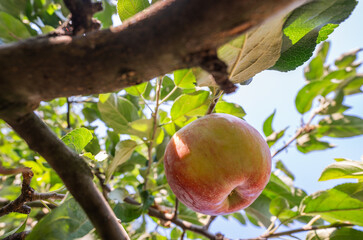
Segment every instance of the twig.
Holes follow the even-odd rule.
[[[153,120],[153,124],[152,135],[150,141],[148,145],[148,166],[145,177],[144,184],[144,189],[147,189],[147,185],[148,177],[150,173],[152,165],[153,160],[152,157],[152,151],[155,138],[158,125],[157,122],[158,110],[160,105],[159,101],[161,89],[162,82],[162,78],[158,76],[157,81],[156,88],[156,92],[155,109],[152,115]]]
[[[102,3],[98,2],[92,3],[91,0],[64,0],[65,5],[70,11],[72,15],[71,17],[73,28],[73,35],[80,35],[86,32],[99,29],[101,25],[99,21],[91,18],[97,12],[102,10]]]
[[[34,174],[33,173],[30,168],[24,168],[27,170],[22,171],[22,175],[23,177],[21,193],[19,197],[13,201],[12,201],[8,203],[0,209],[0,217],[10,213],[13,212],[17,212],[21,213],[28,214],[30,213],[31,209],[29,205],[25,205],[25,203],[34,201],[39,200],[43,200],[51,198],[58,199],[63,199],[64,195],[63,194],[53,193],[36,193],[33,188],[30,187],[31,180]]]
[[[22,167],[11,169],[7,169],[2,167],[0,163],[0,174],[3,175],[11,175],[25,172],[29,170],[30,170],[30,169],[26,167]]]
[[[286,235],[290,235],[295,233],[307,231],[324,229],[333,228],[347,227],[351,227],[355,225],[352,224],[344,223],[336,223],[338,224],[334,224],[322,226],[304,226],[303,228],[295,229],[287,231],[276,233],[275,233],[264,235],[256,239],[262,239],[275,238]]]
[[[178,88],[178,86],[176,86],[160,101],[160,104],[164,103],[166,100],[167,102],[167,100]]]
[[[210,216],[210,217],[207,223],[204,227],[204,228],[208,230],[210,227],[210,226],[212,223],[217,217],[218,216]]]
[[[67,102],[67,112],[66,117],[67,125],[67,129],[71,129],[70,117],[71,107],[71,103],[68,97],[66,98]]]
[[[181,240],[183,240],[185,236],[186,232],[186,230],[184,228],[181,236],[180,239]]]
[[[300,136],[303,134],[304,130],[303,128],[299,128],[293,137],[282,147],[275,152],[273,153],[271,157],[273,158],[278,154],[284,150],[292,143]]]
[[[3,118],[27,143],[31,149],[38,152],[50,165],[57,173],[63,181],[69,191],[80,204],[88,216],[101,238],[106,239],[129,239],[128,235],[121,225],[108,204],[93,182],[93,175],[87,163],[80,156],[65,145],[34,112],[21,117],[9,116]]]
[[[177,197],[175,201],[175,206],[174,210],[173,219],[176,219],[178,216],[179,200]]]
[[[202,235],[208,238],[208,239],[215,240],[217,239],[217,236],[210,232],[208,230],[201,226],[195,225],[189,222],[181,220],[180,219],[167,216],[166,214],[160,211],[153,207],[149,207],[148,211],[148,215],[158,218],[165,221],[169,221],[182,228],[183,229],[197,233]],[[140,205],[140,203],[133,199],[129,197],[127,197],[123,200],[126,202],[135,205]]]
[[[213,98],[211,101],[211,102],[206,113],[206,115],[211,114],[213,112],[216,105],[223,93],[223,91],[219,89],[218,89]]]

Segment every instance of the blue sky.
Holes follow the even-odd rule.
[[[252,83],[247,86],[240,86],[237,92],[226,97],[227,100],[241,104],[247,113],[245,120],[262,133],[262,128],[264,120],[276,109],[275,118],[273,124],[274,130],[281,130],[289,126],[285,140],[289,139],[300,125],[301,120],[301,116],[297,111],[294,104],[295,97],[298,91],[304,84],[303,71],[303,67],[297,68],[297,70],[285,73],[274,71],[265,71],[255,76]],[[327,138],[325,139],[336,145],[335,149],[324,151],[318,151],[307,154],[300,154],[293,143],[286,153],[286,151],[278,155],[276,159],[281,159],[284,163],[295,175],[296,180],[295,185],[310,193],[329,188],[348,180],[319,182],[317,181],[323,169],[328,165],[334,162],[333,158],[348,158],[354,160],[360,160],[363,154],[363,136],[346,139],[337,139]],[[363,48],[363,33],[362,29],[363,15],[363,3],[359,2],[352,15],[335,30],[328,39],[332,43],[328,57],[328,63],[333,63],[335,58],[348,51],[359,48]],[[233,238],[239,238],[256,237],[263,233],[264,229],[257,229],[250,226],[244,227],[233,221],[228,222],[221,218],[212,224],[211,230],[216,232],[220,231],[226,234],[226,237]],[[349,97],[345,100],[344,104],[352,106],[352,110],[346,111],[347,114],[360,116],[363,119],[363,93],[356,96]],[[359,61],[363,61],[363,54],[360,52]],[[277,143],[278,148],[282,146],[283,142]],[[361,66],[359,71],[363,72],[363,68]],[[307,112],[305,118],[309,116]]]

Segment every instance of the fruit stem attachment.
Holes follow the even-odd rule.
[[[216,105],[220,98],[224,92],[223,90],[217,89],[217,90],[213,98],[205,115],[211,114],[213,112]]]

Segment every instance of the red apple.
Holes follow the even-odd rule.
[[[268,182],[271,171],[271,156],[269,148],[262,136],[251,126],[241,119],[227,114],[211,114],[194,121],[174,134],[166,149],[164,159],[166,177],[171,188],[178,199],[194,211],[211,215],[223,215],[243,209],[249,206],[260,194]]]

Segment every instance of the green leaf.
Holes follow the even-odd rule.
[[[283,71],[288,71],[296,69],[311,57],[316,45],[320,42],[325,40],[330,33],[343,21],[351,14],[357,3],[355,0],[317,0],[313,1],[310,1],[293,11],[285,23],[284,30],[284,36],[281,51],[281,56],[280,58],[272,69]]]
[[[215,107],[215,112],[218,113],[224,113],[236,116],[236,117],[243,118],[246,114],[243,108],[237,104],[223,101],[218,101]]]
[[[277,132],[274,132],[266,138],[266,141],[269,147],[273,146],[276,142],[284,136],[285,132],[288,129],[286,128],[282,130]]]
[[[303,135],[297,139],[296,144],[298,150],[303,153],[307,153],[312,151],[323,150],[334,147],[335,146],[327,142],[320,141],[313,135],[309,134],[305,134]]]
[[[7,13],[15,17],[17,17],[22,13],[24,13],[25,8],[27,4],[27,0],[1,0],[0,3],[0,11],[6,12]]]
[[[346,161],[341,161],[334,163],[330,165],[326,168],[323,171],[319,179],[319,181],[324,181],[333,179],[348,178],[363,179],[363,162],[354,161],[348,160],[344,160]]]
[[[148,0],[118,0],[117,5],[117,11],[121,21],[124,21],[139,12],[150,6],[150,4]]]
[[[263,127],[263,131],[265,136],[267,137],[273,133],[274,131],[272,127],[272,123],[274,116],[276,112],[276,109],[264,122]]]
[[[72,198],[70,198],[61,205],[42,218],[36,226],[32,229],[31,233],[27,236],[26,240],[38,240],[40,235],[43,239],[56,240],[60,239],[65,240],[72,240],[76,238],[80,238],[84,236],[91,231],[93,227],[87,216],[83,211],[77,202]]]
[[[239,212],[234,212],[236,213],[232,213],[231,216],[239,222],[240,224],[245,225],[246,225],[246,220],[243,215]]]
[[[138,112],[137,108],[128,100],[122,97],[120,97],[115,94],[108,95],[107,101],[103,96],[100,96],[100,100],[98,104],[98,108],[100,112],[102,119],[109,127],[113,128],[115,132],[120,133],[127,133],[129,126],[129,122],[135,121],[135,120],[139,119]]]
[[[312,59],[309,64],[305,69],[304,74],[305,74],[305,78],[310,81],[313,80],[318,80],[323,76],[324,72],[324,63],[326,59],[330,44],[329,42],[325,42],[320,45],[315,58]]]
[[[271,214],[278,217],[284,210],[289,208],[289,204],[287,200],[285,198],[279,197],[277,198],[272,199],[270,203],[269,210]]]
[[[133,152],[137,145],[136,141],[130,140],[126,140],[119,142],[116,147],[115,157],[113,158],[111,162],[108,166],[106,172],[106,182],[108,182],[110,178],[118,166],[127,161],[131,156]]]
[[[300,208],[301,213],[311,215],[321,215],[323,219],[324,219],[330,222],[343,221],[347,221],[353,224],[363,226],[363,197],[363,183],[350,183],[339,185],[326,191],[321,191],[313,194],[305,198]]]
[[[82,127],[74,130],[70,132],[62,138],[62,140],[65,144],[76,152],[79,153],[83,152],[82,151],[86,146],[93,138],[92,132],[87,129]]]
[[[283,163],[281,160],[278,160],[275,165],[276,169],[278,169],[285,173],[285,174],[293,180],[295,179],[295,178],[292,172],[289,170],[287,168]]]
[[[318,230],[310,231],[307,233],[306,240],[354,240],[358,240],[363,239],[363,232],[355,229],[349,228],[343,227],[345,228],[338,228],[322,229]]]
[[[348,79],[348,81],[344,84],[346,84],[343,89],[344,93],[344,95],[350,95],[358,93],[361,93],[362,91],[361,89],[363,85],[363,75],[358,74],[358,75],[352,78]]]
[[[175,227],[175,229],[174,227],[170,233],[170,239],[179,239],[182,234],[182,232],[183,231],[179,230],[179,228]]]
[[[269,206],[271,201],[270,199],[262,194],[249,206],[249,207],[245,209],[246,214],[247,213],[257,220],[258,225],[264,227],[268,227],[271,223],[271,216],[272,216],[269,210]]]
[[[362,119],[358,117],[340,114],[334,114],[320,121],[318,126],[317,129],[317,133],[323,136],[326,136],[338,138],[342,138],[356,136],[363,134],[363,119]]]
[[[102,1],[103,11],[95,13],[94,16],[97,19],[101,21],[102,25],[102,29],[108,28],[113,25],[112,16],[112,15],[116,13],[116,10],[115,6],[110,4],[108,0],[104,0]]]
[[[209,92],[207,91],[198,91],[191,94],[184,94],[177,98],[172,106],[170,113],[172,120],[175,121],[185,117],[186,116],[201,116],[205,114],[207,110],[209,101],[208,102]]]
[[[4,42],[6,43],[23,39],[31,37],[31,35],[26,26],[20,20],[5,12],[0,12],[0,39]]]
[[[139,119],[128,124],[130,128],[124,132],[130,134],[137,136],[141,138],[145,138],[150,140],[152,136],[152,132],[154,127],[154,121],[151,117],[150,119]]]
[[[16,228],[2,235],[0,238],[3,239],[7,237],[16,233],[19,233],[24,231],[27,225],[27,221],[29,216],[28,214],[26,218],[23,223],[23,224],[20,225]]]
[[[224,45],[218,49],[218,57],[226,63],[228,67],[228,71],[230,80],[235,83],[242,83],[247,81],[253,77],[258,73],[274,65],[279,58],[282,40],[282,27],[285,21],[285,16],[281,15],[268,21],[256,28]],[[198,84],[202,86],[210,86],[215,85],[213,78],[209,75],[204,73],[197,76]]]
[[[318,96],[321,95],[325,95],[330,92],[335,90],[334,89],[339,85],[330,80],[327,80],[323,81],[314,81],[309,83],[302,88],[298,93],[295,100],[295,104],[298,111],[302,114],[307,112],[311,109],[313,100]]]
[[[193,72],[192,69],[180,69],[182,70],[178,70],[174,71],[174,79],[175,85],[179,87],[180,88],[195,88],[196,84],[196,80]]]
[[[134,96],[141,96],[145,91],[147,87],[148,82],[146,82],[133,86],[126,88],[125,91],[129,94],[130,94]]]
[[[172,101],[182,94],[182,89],[176,87],[173,80],[167,76],[164,76],[163,78],[161,91],[160,95],[160,99],[163,99],[167,97],[167,100],[165,101]]]
[[[336,58],[335,65],[339,68],[345,68],[351,66],[357,58],[357,54],[361,51],[363,50],[362,47],[361,49],[357,49],[350,52],[344,54],[337,59]]]
[[[82,109],[82,113],[88,122],[91,123],[95,121],[100,118],[100,113],[97,108],[97,107],[86,107]],[[95,104],[94,106],[96,106]]]
[[[119,203],[117,204],[116,204],[113,210],[117,218],[118,218],[123,222],[130,222],[140,217],[143,212],[143,206],[141,205],[134,205],[127,203]]]

